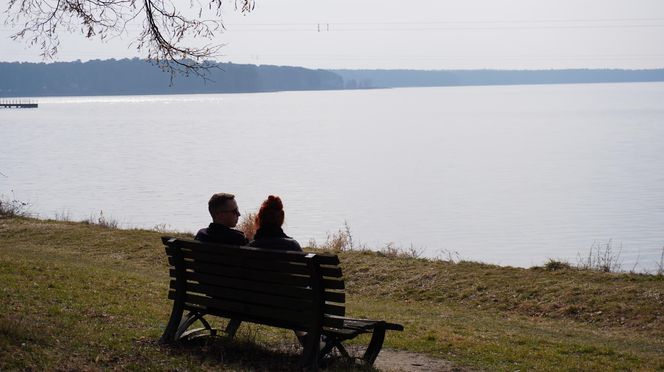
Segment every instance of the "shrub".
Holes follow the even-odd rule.
[[[544,265],[544,269],[548,271],[566,270],[572,268],[570,264],[567,262],[552,259],[548,259],[545,263]]]
[[[103,211],[100,211],[99,215],[92,214],[86,219],[81,222],[92,225],[96,225],[107,228],[112,229],[117,229],[119,226],[119,222],[115,219],[104,216]]]
[[[621,261],[622,244],[619,245],[617,249],[614,246],[613,240],[611,238],[605,243],[594,242],[591,246],[588,255],[582,258],[579,254],[577,267],[584,270],[589,270],[607,272],[619,272],[622,266]]]
[[[331,233],[327,232],[327,237],[325,243],[319,244],[314,240],[316,239],[311,239],[308,244],[311,248],[329,250],[336,252],[346,251],[354,249],[354,245],[352,236],[349,225],[345,220],[343,227],[336,232]]]
[[[256,232],[257,227],[255,222],[256,218],[256,212],[245,212],[242,217],[237,226],[237,229],[243,232],[248,240],[252,240]]]
[[[14,198],[10,199],[7,199],[3,197],[0,197],[0,217],[28,217],[31,215],[28,211],[29,207],[29,203],[19,201]]]

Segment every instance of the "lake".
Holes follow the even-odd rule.
[[[239,94],[39,98],[39,109],[0,109],[0,194],[31,203],[30,210],[44,219],[64,214],[77,221],[101,213],[127,227],[161,227],[192,232],[208,224],[207,200],[213,192],[235,192],[242,212],[255,211],[268,193],[282,196],[286,210],[285,232],[305,244],[311,239],[321,242],[348,222],[355,242],[378,250],[387,244],[420,250],[427,257],[449,257],[527,267],[555,258],[577,263],[579,255],[586,256],[592,245],[610,243],[620,254],[623,269],[655,270],[664,244],[664,84],[660,83],[452,87]]]

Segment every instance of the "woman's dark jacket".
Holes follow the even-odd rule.
[[[292,251],[302,251],[302,249],[297,241],[286,235],[280,227],[260,227],[257,231],[253,239],[248,246],[269,249]]]

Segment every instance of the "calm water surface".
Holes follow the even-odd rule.
[[[37,110],[0,110],[0,194],[29,202],[32,211],[44,218],[64,214],[79,220],[101,211],[126,226],[152,227],[165,224],[171,229],[194,231],[208,223],[206,201],[214,191],[236,192],[241,210],[253,212],[270,192],[283,197],[287,214],[286,231],[304,244],[313,238],[320,242],[347,221],[357,242],[378,248],[388,243],[422,250],[427,257],[445,256],[456,251],[461,258],[518,266],[539,265],[549,257],[577,261],[577,254],[586,254],[593,243],[612,240],[616,249],[622,246],[623,268],[653,270],[664,246],[664,83],[624,84],[457,87],[251,94],[42,98]]]

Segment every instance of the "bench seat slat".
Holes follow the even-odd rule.
[[[377,324],[381,324],[386,330],[390,330],[403,331],[403,326],[399,324],[387,322],[380,320],[356,319],[344,317],[330,316],[332,318],[343,321],[343,326],[338,328],[353,330],[370,330],[374,328]]]
[[[336,317],[327,315],[323,317],[322,327],[336,328],[343,328],[343,319],[339,317]]]

